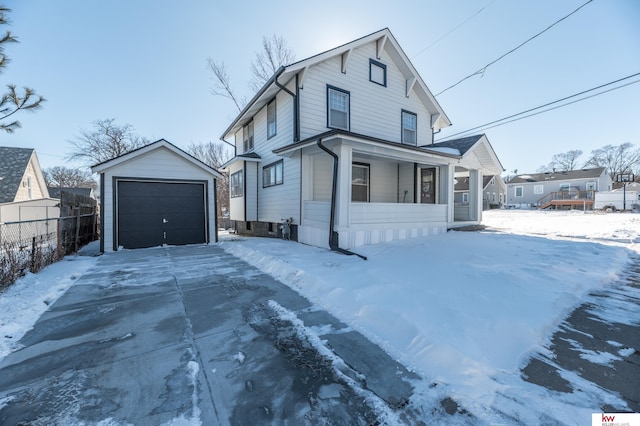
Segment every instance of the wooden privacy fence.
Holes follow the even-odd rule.
[[[46,266],[62,258],[67,254],[75,252],[81,247],[97,238],[97,217],[96,213],[82,214],[78,208],[75,215],[57,218],[0,223],[0,290],[9,285],[28,271],[37,272]]]

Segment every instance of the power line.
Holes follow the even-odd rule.
[[[640,72],[633,74],[605,84],[600,85],[554,101],[514,114],[457,133],[447,136],[436,141],[441,141],[476,130],[481,129],[486,130],[536,115],[553,110],[597,96],[615,90],[640,82],[640,79],[617,86],[570,102],[540,111],[521,117],[523,115],[582,95],[635,77],[640,76]]]
[[[455,31],[469,21],[478,15],[483,11],[489,6],[497,0],[492,0],[486,5],[480,9],[471,16],[437,39],[426,47],[421,50],[417,53],[410,59],[412,59],[418,56],[426,51],[446,37]]]
[[[465,77],[456,83],[448,87],[435,95],[438,96],[463,82],[472,77],[476,75],[483,74],[489,66],[494,64],[508,55],[514,52],[523,46],[566,19],[577,12],[588,4],[594,0],[589,0],[583,4],[573,11],[567,15],[550,25],[540,32],[531,37],[514,48],[499,57],[473,73]]]

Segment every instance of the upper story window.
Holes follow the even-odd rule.
[[[386,65],[372,59],[370,59],[369,66],[369,81],[373,82],[386,87],[387,83],[387,72]]]
[[[277,131],[276,118],[276,101],[274,98],[267,106],[267,137],[268,139],[276,135]]]
[[[254,148],[254,125],[252,120],[248,124],[243,127],[243,146],[244,152],[251,152]]]
[[[280,160],[264,167],[263,168],[263,187],[268,187],[283,184],[283,160]]]
[[[230,195],[232,197],[242,197],[244,188],[243,181],[243,170],[234,173],[230,175],[229,179]]]
[[[330,86],[327,86],[327,127],[348,130],[350,125],[349,121],[350,109],[350,92]]]
[[[402,110],[402,119],[401,117],[402,125],[402,143],[406,144],[417,145],[417,115],[408,111]]]

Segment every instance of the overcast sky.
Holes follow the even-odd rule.
[[[206,68],[207,56],[225,62],[236,91],[249,98],[253,95],[248,87],[250,64],[265,35],[283,35],[300,60],[388,26],[434,95],[479,69],[584,4],[586,0],[536,0],[365,1],[271,2],[128,0],[93,1],[5,0],[4,4],[12,9],[10,29],[21,42],[6,49],[11,62],[0,79],[0,83],[31,87],[48,99],[41,112],[18,115],[24,127],[13,134],[0,134],[0,146],[35,147],[43,168],[64,164],[70,149],[69,141],[98,119],[115,118],[117,123],[133,125],[137,133],[152,140],[164,138],[178,146],[218,140],[237,112],[231,100],[210,94],[213,82]],[[450,135],[640,72],[640,3],[636,0],[593,0],[579,11],[513,53],[487,68],[482,76],[475,76],[437,97],[453,124],[438,137]],[[550,161],[553,154],[579,148],[587,154],[603,145],[630,142],[640,147],[640,82],[544,114],[484,131],[507,171],[531,172]]]

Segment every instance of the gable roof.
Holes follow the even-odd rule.
[[[0,203],[9,203],[14,201],[15,197],[33,153],[35,149],[28,148],[0,147]]]
[[[432,127],[439,129],[449,126],[451,122],[421,77],[388,28],[378,31],[342,45],[286,66],[280,67],[255,95],[224,132],[221,137],[222,139],[236,132],[257,113],[281,90],[281,86],[286,86],[296,75],[300,75],[299,86],[303,85],[306,71],[309,67],[338,56],[347,55],[354,49],[372,42],[376,42],[378,51],[386,50],[407,80],[407,87],[409,91],[412,87],[432,115]]]
[[[107,170],[118,165],[129,161],[139,156],[144,155],[155,150],[165,148],[197,167],[213,175],[217,178],[222,178],[222,175],[218,171],[174,145],[164,139],[161,139],[157,141],[114,158],[95,165],[91,167],[92,173],[102,173]]]
[[[580,179],[599,178],[605,172],[605,168],[601,167],[597,168],[557,172],[549,172],[530,174],[523,174],[516,176],[509,181],[508,184],[541,182],[552,181],[573,180]]]
[[[473,156],[482,166],[482,168],[489,173],[498,175],[504,171],[504,167],[502,165],[485,134],[481,134],[463,138],[455,139],[422,146],[422,148],[436,150],[457,150],[464,160]]]

